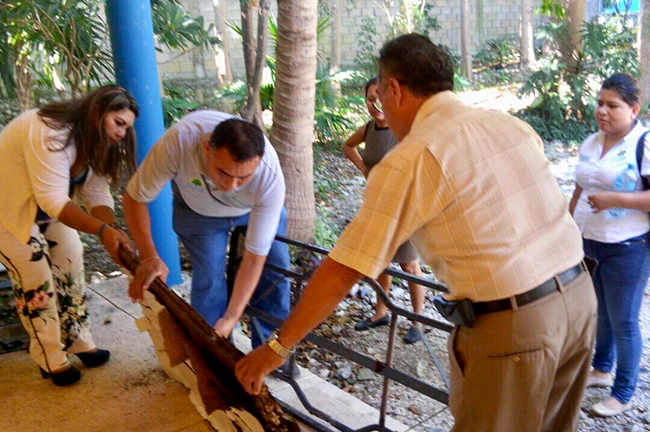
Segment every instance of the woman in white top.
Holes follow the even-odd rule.
[[[78,231],[98,236],[111,257],[116,260],[119,246],[130,248],[129,239],[123,231],[116,229],[112,198],[109,189],[109,181],[116,183],[121,176],[134,170],[135,135],[132,127],[139,111],[133,96],[123,88],[114,84],[99,88],[80,99],[50,104],[38,110],[26,111],[10,122],[0,134],[0,165],[3,171],[0,179],[0,259],[10,275],[17,312],[30,337],[30,354],[39,367],[44,378],[51,376],[54,385],[69,385],[79,380],[81,373],[68,362],[67,353],[75,353],[86,367],[98,366],[109,360],[110,352],[97,349],[90,333],[84,293],[83,247],[79,238]],[[88,213],[76,203],[79,198],[83,201]]]
[[[650,146],[642,135],[648,130],[636,119],[643,99],[638,82],[629,75],[618,73],[605,80],[599,95],[595,115],[600,131],[585,139],[580,150],[580,160],[576,172],[576,188],[570,203],[570,211],[582,233],[586,255],[598,259],[599,265],[593,277],[599,305],[595,355],[587,386],[612,387],[610,396],[592,407],[593,413],[603,416],[613,416],[632,408],[631,400],[636,386],[642,349],[642,339],[639,326],[640,307],[650,272],[649,230],[650,192],[644,190],[642,178],[650,175]],[[637,148],[640,144],[643,155],[640,167],[637,161]],[[616,360],[615,380],[610,374]]]

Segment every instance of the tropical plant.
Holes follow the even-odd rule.
[[[614,73],[624,71],[635,76],[639,75],[638,59],[634,47],[636,37],[635,30],[628,27],[621,17],[611,17],[593,22],[584,22],[580,34],[580,44],[575,56],[575,72],[569,72],[562,56],[557,52],[551,57],[539,61],[539,70],[531,74],[528,80],[519,91],[524,94],[531,94],[536,97],[533,103],[527,108],[516,114],[530,123],[545,140],[560,139],[566,141],[580,141],[591,131],[597,129],[593,117],[593,109],[597,93],[603,80]],[[539,36],[553,42],[562,34],[563,23],[551,23],[541,29]]]
[[[516,61],[519,51],[512,37],[503,37],[501,38],[493,39],[486,42],[485,46],[478,52],[474,58],[476,62],[487,67],[492,67],[496,69],[502,69],[507,63]]]
[[[100,83],[112,75],[113,69],[109,48],[107,25],[100,12],[104,1],[97,0],[6,0],[0,8],[0,74],[5,91],[10,95],[17,93],[23,109],[30,108],[33,86],[62,94],[68,89],[73,97],[87,91],[91,85]],[[195,19],[184,13],[178,0],[152,0],[154,27],[160,43],[171,48],[185,49],[190,45],[212,44],[218,41],[203,28],[203,18]]]
[[[375,2],[385,14],[389,28],[384,40],[377,33],[376,17],[367,15],[362,18],[357,38],[357,53],[355,59],[355,63],[365,74],[369,78],[376,75],[377,71],[375,56],[378,44],[400,35],[414,32],[427,35],[432,31],[440,30],[440,25],[434,15],[434,6],[423,0],[376,0]]]
[[[320,142],[327,142],[352,131],[355,126],[350,114],[361,114],[365,106],[365,101],[363,97],[353,92],[345,92],[340,96],[338,96],[333,85],[350,88],[356,88],[365,78],[360,72],[352,70],[344,70],[334,73],[330,73],[326,63],[322,62],[318,66],[316,78],[314,125],[314,132],[316,139]],[[246,101],[246,86],[243,81],[239,80],[227,86],[217,89],[215,93],[217,100],[227,100],[233,104],[234,111],[240,111]],[[263,110],[273,110],[273,101],[275,90],[275,59],[267,57],[267,65],[261,87],[260,96]]]
[[[202,16],[193,17],[185,11],[184,6],[179,0],[151,0],[152,14],[155,35],[159,44],[171,49],[186,49],[194,47],[217,45],[220,44],[220,40],[216,37],[210,35],[214,24],[210,24],[206,29],[204,21]]]

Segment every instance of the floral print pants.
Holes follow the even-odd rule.
[[[11,280],[17,311],[23,325],[30,336],[29,352],[35,362],[45,371],[55,371],[68,365],[67,353],[76,353],[89,351],[95,348],[90,331],[86,307],[85,283],[83,263],[83,248],[77,231],[55,220],[33,225],[30,240],[26,245],[20,242],[0,224],[0,261],[7,269]]]

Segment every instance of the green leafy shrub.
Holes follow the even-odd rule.
[[[508,63],[518,61],[519,50],[516,45],[514,39],[511,37],[502,37],[487,41],[483,47],[476,55],[474,59],[478,65],[498,69],[502,69]]]
[[[325,210],[319,208],[317,210],[315,222],[315,243],[319,246],[331,250],[336,243],[340,234],[337,230],[334,223],[331,221],[329,213]]]
[[[314,123],[314,133],[317,140],[321,142],[327,142],[349,133],[356,127],[351,117],[357,116],[365,108],[365,98],[355,94],[354,90],[364,78],[359,72],[351,70],[344,70],[331,74],[327,64],[321,62],[318,66],[316,80]],[[239,112],[243,107],[246,101],[246,83],[239,80],[217,90],[215,94],[218,101],[227,100],[232,103],[235,112]],[[273,98],[275,86],[275,59],[267,56],[267,64],[263,78],[260,93],[262,110],[273,110]],[[334,85],[345,90],[338,95]]]
[[[551,58],[541,59],[538,63],[539,69],[530,75],[527,81],[519,91],[523,94],[535,95],[535,101],[528,107],[515,114],[532,125],[543,139],[548,141],[558,139],[567,142],[578,142],[597,129],[593,114],[596,98],[602,81],[616,72],[627,72],[635,76],[639,75],[638,61],[634,47],[636,36],[633,28],[628,27],[626,21],[619,17],[610,17],[594,22],[584,22],[580,35],[580,45],[575,55],[576,65],[570,72],[558,51]],[[538,37],[554,42],[563,35],[565,22],[547,24],[541,28]]]

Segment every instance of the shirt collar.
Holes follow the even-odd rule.
[[[615,147],[622,146],[626,146],[632,144],[636,145],[640,137],[647,129],[642,123],[641,121],[637,119],[633,128],[620,142],[615,145]],[[598,135],[598,144],[603,145],[605,138],[605,133],[599,130]]]

